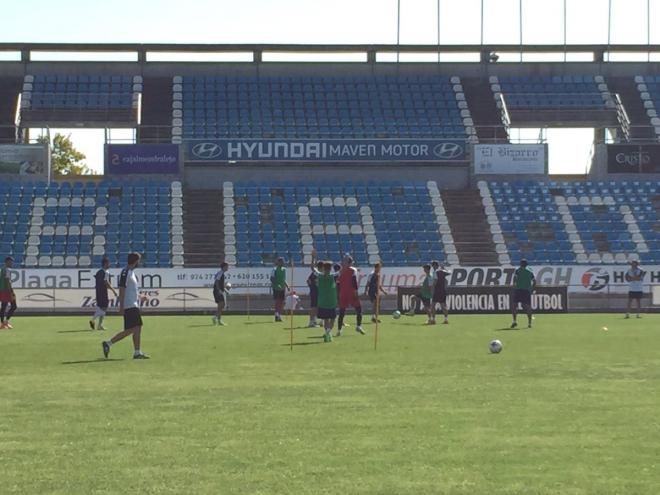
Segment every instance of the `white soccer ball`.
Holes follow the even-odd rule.
[[[397,310],[395,310],[392,315],[393,318],[395,319],[399,319],[401,316],[401,312]]]
[[[229,282],[228,281],[225,285],[225,289],[228,290],[232,288],[232,284]]]
[[[496,339],[497,340],[492,340],[489,344],[489,349],[491,353],[500,353],[503,347],[501,341]]]

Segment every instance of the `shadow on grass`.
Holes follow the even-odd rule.
[[[89,333],[93,332],[97,332],[97,330],[93,330],[88,328],[89,329],[73,330],[61,330],[56,332],[59,333],[76,333],[89,332]]]
[[[495,331],[520,331],[522,327],[511,328],[509,327],[502,327],[504,328],[499,328],[493,330]]]
[[[316,341],[314,342],[297,342],[293,343],[293,346],[300,346],[317,345],[322,344],[325,342]],[[288,343],[284,344],[281,344],[281,346],[284,346],[289,347],[292,345]]]
[[[65,361],[60,364],[64,365],[85,364],[98,363],[107,362],[111,362],[124,361],[124,359],[120,358],[99,358],[92,360],[70,361]]]
[[[205,328],[217,326],[214,324],[199,324],[197,325],[188,325],[187,328]]]

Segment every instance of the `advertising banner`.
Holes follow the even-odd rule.
[[[473,168],[474,174],[504,174],[508,175],[525,174],[547,174],[547,146],[543,144],[480,144],[473,147]]]
[[[57,288],[59,289],[16,289],[17,304],[21,309],[34,310],[92,310],[96,307],[95,290]],[[141,305],[141,309],[146,312],[150,310],[211,310],[217,307],[209,290],[200,288],[176,289],[160,288],[156,289],[142,289],[139,294],[145,298]],[[110,294],[109,314],[117,313],[119,305],[117,299]]]
[[[538,286],[569,286],[570,293],[627,293],[629,288],[624,276],[629,267],[625,265],[570,265],[546,266],[530,266],[535,274]],[[13,287],[22,289],[55,288],[94,290],[94,274],[97,269],[17,269],[10,270]],[[218,268],[137,268],[136,275],[143,290],[166,288],[204,288],[210,292]],[[512,286],[515,267],[450,267],[451,273],[448,279],[449,287]],[[267,267],[259,268],[232,267],[225,277],[233,284],[232,294],[268,294],[270,290],[270,277],[272,269]],[[397,287],[415,287],[421,284],[423,277],[421,267],[383,267],[381,283],[390,294],[396,294]],[[309,274],[309,267],[293,267],[293,285],[300,294],[307,293],[306,280]],[[660,265],[641,266],[645,273],[643,281],[645,286],[660,284]],[[370,267],[359,267],[358,279],[360,290],[363,293]],[[114,267],[110,272],[110,283],[116,288],[120,270]]]
[[[511,312],[512,296],[512,291],[511,287],[479,286],[466,287],[453,287],[448,290],[446,303],[451,314],[476,314],[507,313]],[[567,312],[568,304],[567,287],[538,287],[532,296],[532,308],[535,313],[562,313]],[[411,297],[418,293],[418,289],[407,287],[399,287],[397,293],[397,308],[403,312],[409,312],[413,307],[418,314],[425,313],[426,309],[418,299]],[[439,304],[436,309],[440,309]]]
[[[179,174],[180,170],[179,163],[179,146],[175,144],[110,144],[106,146],[105,174],[110,175],[153,174]]]
[[[0,175],[5,174],[29,176],[32,177],[48,178],[50,173],[49,154],[49,149],[47,144],[0,144]]]
[[[185,142],[186,161],[191,162],[263,161],[317,161],[349,162],[420,161],[443,162],[466,160],[466,143],[459,139],[454,140],[422,139],[325,139],[318,140],[264,139],[217,139],[215,140],[191,140]]]
[[[631,144],[611,144],[607,146],[607,163],[608,173],[617,174],[636,174],[641,173],[660,174],[660,144],[643,144],[639,145]]]

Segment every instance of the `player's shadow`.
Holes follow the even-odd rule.
[[[519,331],[520,329],[519,327],[515,328],[505,327],[501,327],[503,328],[497,328],[493,330],[496,331]]]
[[[61,330],[56,332],[59,333],[79,333],[86,332],[90,333],[95,332],[95,330],[87,329],[83,329],[79,330]]]
[[[96,358],[98,359],[91,360],[69,361],[65,361],[60,364],[64,365],[87,364],[97,363],[110,362],[124,361],[124,359],[118,358]]]
[[[189,325],[188,328],[201,328],[214,327],[217,325],[211,324],[199,324],[197,325]]]
[[[293,343],[293,346],[303,346],[316,345],[323,344],[323,342],[319,341],[315,341],[313,342],[297,342]],[[286,344],[281,344],[281,346],[284,346],[289,347],[292,345],[288,343]]]

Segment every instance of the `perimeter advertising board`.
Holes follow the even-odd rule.
[[[180,173],[179,160],[179,146],[175,144],[124,144],[118,145],[110,144],[106,145],[105,170],[105,175],[165,174],[174,175]]]
[[[276,162],[288,161],[377,162],[410,161],[421,162],[425,161],[438,162],[463,161],[466,157],[466,144],[463,140],[435,139],[333,139],[309,140],[264,139],[218,139],[214,140],[192,140],[185,142],[186,161],[202,163],[236,161],[267,161]]]
[[[473,146],[473,174],[500,174],[504,175],[533,174],[547,174],[547,145],[543,144],[481,144]]]
[[[446,303],[451,314],[480,314],[507,313],[511,312],[512,296],[512,291],[510,287],[498,286],[461,286],[449,288]],[[568,311],[568,294],[566,286],[561,287],[539,286],[532,296],[532,308],[535,313],[563,313]],[[418,289],[411,287],[399,287],[397,293],[397,306],[400,311],[407,312],[414,308],[416,313],[421,314],[426,312],[426,308],[413,297],[418,293]],[[440,310],[439,304],[436,309]]]
[[[625,275],[628,265],[575,265],[553,266],[532,266],[538,286],[568,286],[571,293],[624,293],[628,291]],[[18,269],[11,270],[11,277],[14,288],[45,288],[84,289],[93,291],[95,269]],[[140,285],[144,290],[165,288],[211,288],[218,268],[138,268],[136,272]],[[448,282],[450,287],[511,286],[515,267],[452,267]],[[269,294],[271,268],[233,268],[227,273],[227,280],[233,284],[233,294]],[[421,269],[414,267],[383,267],[381,284],[392,294],[396,294],[397,287],[412,287],[421,285],[423,275]],[[293,285],[299,293],[306,294],[306,280],[309,274],[309,267],[294,267],[293,272]],[[660,284],[660,265],[642,266],[645,271],[644,285]],[[359,290],[363,292],[370,269],[362,267],[359,272]],[[120,269],[115,268],[110,270],[112,285],[116,287]]]
[[[48,144],[0,144],[0,177],[4,175],[17,175],[47,179],[50,177],[50,154]]]
[[[615,174],[660,174],[660,144],[643,144],[639,145],[631,144],[612,144],[607,146],[607,163],[608,173]]]

